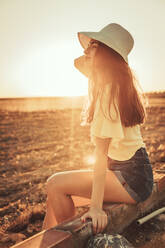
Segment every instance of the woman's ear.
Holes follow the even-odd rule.
[[[84,75],[89,78],[91,74],[91,68],[88,58],[87,60],[85,55],[83,55],[79,57],[74,60],[74,66]]]

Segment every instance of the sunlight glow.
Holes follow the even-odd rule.
[[[89,165],[93,165],[95,162],[95,157],[92,155],[88,155],[90,156],[86,156],[84,159],[84,163],[88,164]]]
[[[152,91],[165,90],[164,77],[164,65],[165,51],[164,47],[165,39],[165,32],[162,31],[162,25],[165,21],[164,8],[165,10],[165,1],[161,0],[157,1],[153,0],[144,2],[127,0],[109,1],[106,0],[98,1],[93,12],[93,1],[76,1],[52,0],[48,1],[32,0],[0,0],[0,14],[1,18],[0,27],[0,52],[1,56],[0,65],[0,97],[31,97],[78,96],[87,95],[87,78],[80,73],[74,66],[74,59],[83,55],[84,50],[79,41],[77,33],[81,31],[88,31],[97,32],[110,23],[115,22],[120,24],[128,30],[133,36],[135,43],[133,49],[129,55],[128,60],[136,71],[141,86],[144,91]],[[104,5],[104,11],[99,11]]]
[[[45,47],[39,47],[36,49],[24,52],[24,55],[17,59],[19,60],[14,66],[14,80],[18,82],[21,86],[22,94],[26,93],[26,95],[37,96],[76,96],[87,95],[87,78],[79,73],[74,66],[74,59],[80,55],[74,55],[75,52],[73,48],[66,44],[60,46],[56,46],[52,45]]]

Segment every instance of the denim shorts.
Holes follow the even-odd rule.
[[[147,153],[145,148],[141,146],[141,148],[137,150],[135,154],[128,160],[122,161],[114,160],[109,157],[108,158],[108,169],[112,170],[114,172],[118,179],[120,181],[127,191],[136,202],[142,202],[146,200],[150,195],[152,193],[153,185],[153,173],[151,164]]]

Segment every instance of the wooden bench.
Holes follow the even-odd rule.
[[[88,238],[92,235],[92,222],[90,218],[85,224],[80,221],[81,213],[73,218],[60,224],[55,226],[55,227],[45,231],[43,231],[15,245],[11,247],[14,248],[60,248],[84,248]],[[121,203],[104,203],[103,208],[108,216],[108,224],[104,231],[104,233],[112,234],[116,233],[120,233],[129,225],[138,218],[139,218],[146,214],[157,207],[158,203],[165,199],[165,174],[159,174],[154,172],[154,186],[153,191],[150,197],[144,202],[136,205],[132,205]],[[85,201],[80,204],[86,206],[88,211],[89,204],[85,205]]]

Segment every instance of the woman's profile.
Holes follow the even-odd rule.
[[[115,23],[111,23],[98,32],[79,32],[78,36],[80,43],[84,49],[84,55],[74,60],[75,67],[88,78],[88,103],[84,113],[81,125],[90,125],[90,133],[91,141],[94,145],[94,156],[95,160],[93,169],[76,170],[56,173],[49,178],[47,182],[47,206],[46,213],[43,225],[43,229],[47,229],[72,217],[75,213],[75,205],[72,196],[79,196],[91,199],[89,210],[81,218],[82,222],[88,218],[92,218],[93,230],[95,234],[103,231],[107,224],[107,216],[103,208],[103,202],[122,202],[130,204],[136,204],[144,201],[150,196],[153,186],[153,176],[152,169],[141,133],[140,126],[145,120],[145,109],[136,84],[137,83],[133,73],[128,63],[128,55],[133,48],[134,42],[132,35],[124,28],[120,25]]]

